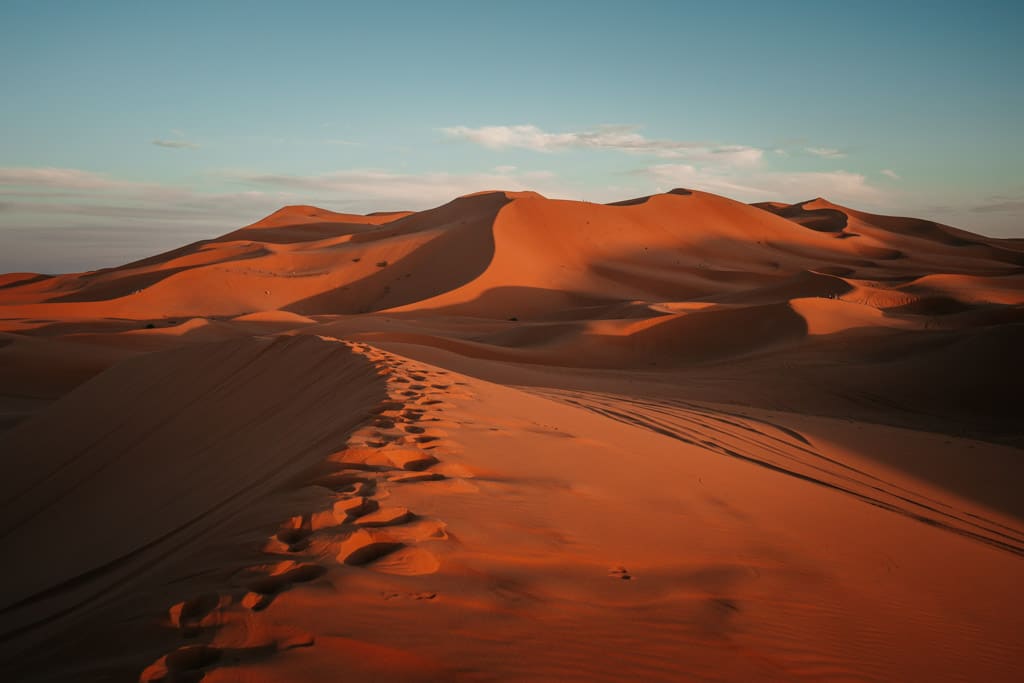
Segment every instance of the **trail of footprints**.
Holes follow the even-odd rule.
[[[439,568],[439,558],[424,545],[448,539],[445,522],[418,515],[405,507],[386,505],[392,487],[447,481],[456,491],[465,474],[455,465],[446,466],[438,456],[450,445],[441,415],[447,407],[444,397],[470,397],[458,384],[446,380],[447,371],[412,367],[404,360],[364,344],[342,342],[371,360],[386,379],[389,399],[373,409],[369,423],[353,432],[344,448],[332,454],[314,471],[308,484],[332,491],[333,502],[328,508],[286,519],[262,547],[268,562],[241,570],[233,578],[232,585],[223,591],[198,596],[169,608],[169,623],[189,642],[160,658],[144,670],[139,679],[145,683],[188,683],[201,680],[210,669],[262,658],[287,649],[314,645],[312,635],[260,622],[258,613],[270,606],[278,595],[297,585],[315,581],[339,565],[399,575],[430,574]],[[433,600],[434,592],[404,593],[382,593],[382,599]],[[219,633],[218,642],[242,642],[244,647],[219,647],[208,644]]]

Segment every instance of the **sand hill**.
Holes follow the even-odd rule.
[[[0,665],[10,680],[39,681],[849,681],[1015,681],[1021,678],[1024,560],[1024,435],[1019,391],[1024,375],[1024,247],[1022,241],[987,238],[929,221],[864,213],[823,200],[749,205],[707,193],[682,190],[605,205],[548,199],[531,192],[483,192],[426,211],[354,215],[295,205],[229,234],[115,268],[69,275],[0,275],[0,537],[5,571],[0,597]]]

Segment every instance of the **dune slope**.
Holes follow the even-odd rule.
[[[1024,378],[1024,247],[1021,240],[992,239],[923,220],[865,213],[823,200],[752,205],[683,189],[606,205],[549,199],[531,192],[482,192],[424,211],[357,216],[306,206],[289,206],[237,231],[119,267],[72,275],[0,275],[0,564],[0,671],[18,681],[260,682],[349,681],[1019,681],[1024,567],[1024,433],[1018,393]]]
[[[246,535],[276,521],[287,498],[281,487],[323,459],[383,396],[383,385],[371,365],[339,342],[303,337],[274,340],[245,340],[193,347],[131,359],[80,387],[44,413],[6,434],[0,443],[5,469],[0,495],[5,512],[1,530],[5,574],[0,601],[0,624],[5,654],[83,627],[103,623],[106,609],[127,604],[129,618],[172,590],[175,578],[224,573],[251,542]]]

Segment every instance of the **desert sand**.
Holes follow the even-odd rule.
[[[235,232],[115,268],[67,275],[0,275],[0,669],[10,681],[274,682],[355,681],[1018,681],[1024,679],[1024,439],[1024,241],[984,237],[928,221],[869,214],[825,201],[745,205],[720,196],[682,189],[607,205],[548,199],[532,192],[482,192],[426,211],[353,215],[294,205]]]

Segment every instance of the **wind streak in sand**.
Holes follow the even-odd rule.
[[[681,441],[732,457],[850,495],[864,502],[993,546],[1024,557],[1024,532],[1004,522],[989,518],[978,512],[959,509],[938,498],[942,493],[927,494],[894,484],[890,477],[884,478],[832,458],[819,451],[803,436],[789,429],[730,412],[720,407],[713,409],[681,401],[644,399],[619,396],[605,396],[592,392],[570,392],[547,390],[541,393],[630,424],[634,424]]]

